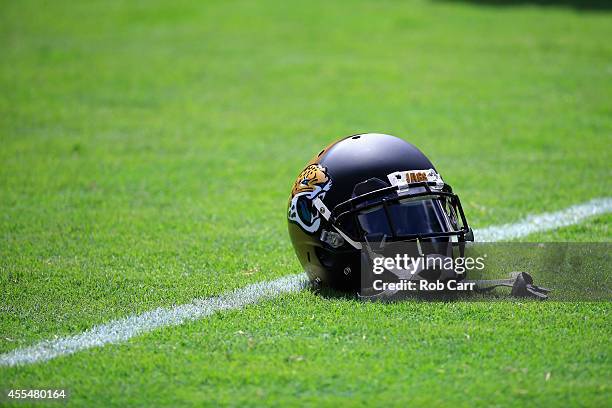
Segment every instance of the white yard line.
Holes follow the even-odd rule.
[[[559,211],[529,216],[517,223],[492,226],[479,230],[475,231],[475,239],[480,242],[488,242],[505,241],[524,237],[534,233],[552,230],[572,225],[578,224],[587,218],[612,212],[612,198],[597,198],[582,204],[575,205]]]
[[[300,291],[306,284],[306,277],[303,273],[287,276],[271,281],[266,281],[250,285],[218,296],[194,300],[190,303],[168,308],[161,308],[96,326],[79,334],[40,342],[29,347],[13,350],[0,356],[0,366],[11,366],[36,363],[71,354],[89,348],[127,341],[131,338],[159,328],[178,325],[209,316],[216,312],[231,309],[235,309],[286,293]],[[517,223],[489,227],[475,232],[477,241],[488,242],[508,240],[524,237],[530,234],[576,224],[589,217],[612,212],[612,198],[593,199],[583,204],[573,206],[561,211],[530,216]]]
[[[256,303],[262,299],[271,298],[287,292],[295,292],[300,290],[305,286],[306,280],[305,274],[296,274],[269,281],[260,282],[218,296],[201,299],[194,299],[191,303],[180,305],[170,308],[161,308],[109,322],[92,328],[76,335],[38,342],[32,346],[16,350],[0,355],[0,366],[11,366],[41,362],[89,348],[112,343],[124,342],[135,336],[146,333],[161,327],[176,326],[186,322],[206,317],[216,312],[229,309],[237,309],[249,304]]]

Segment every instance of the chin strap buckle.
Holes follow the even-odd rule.
[[[345,242],[342,236],[338,233],[332,231],[328,231],[324,229],[321,234],[320,239],[321,241],[326,243],[332,247],[334,248],[338,248],[342,246]]]
[[[531,275],[525,272],[519,272],[514,283],[511,294],[512,296],[523,297],[532,297],[543,300],[548,298],[549,289],[533,285],[533,279]]]
[[[475,280],[477,292],[487,292],[492,290],[497,287],[503,286],[512,288],[511,296],[520,297],[529,297],[544,300],[548,298],[549,289],[537,286],[533,284],[533,278],[528,272],[512,272],[510,278],[506,279],[490,280]]]

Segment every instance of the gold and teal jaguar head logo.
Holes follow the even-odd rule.
[[[320,226],[320,215],[314,207],[312,202],[316,197],[323,199],[326,193],[331,187],[331,180],[327,172],[326,168],[318,164],[310,164],[299,174],[293,186],[291,194],[291,198],[288,211],[288,219],[292,222],[296,223],[307,232],[312,233],[316,232]]]

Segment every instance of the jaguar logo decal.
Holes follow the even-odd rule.
[[[318,164],[311,164],[304,169],[299,175],[293,186],[291,194],[291,199],[288,211],[288,219],[292,222],[296,223],[307,232],[314,233],[319,229],[321,221],[319,214],[312,203],[315,198],[323,199],[326,193],[331,187],[331,180],[324,167]]]

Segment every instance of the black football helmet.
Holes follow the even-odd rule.
[[[310,280],[318,286],[326,286],[341,290],[358,289],[361,251],[367,243],[401,241],[434,242],[462,242],[473,240],[473,234],[467,223],[459,198],[443,180],[429,159],[415,146],[399,138],[383,134],[368,133],[350,136],[331,144],[316,155],[299,175],[293,186],[288,207],[288,229],[295,252]]]

